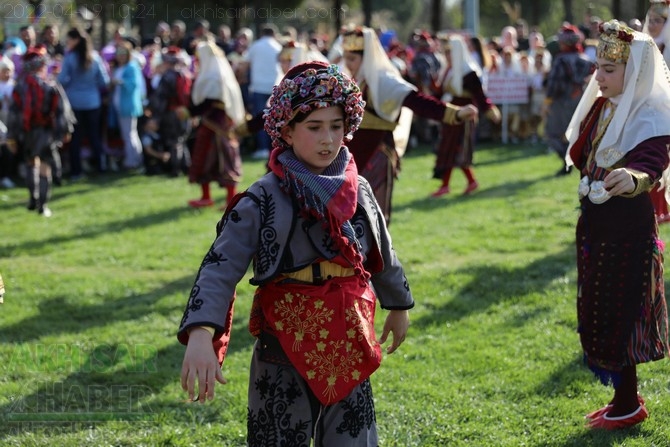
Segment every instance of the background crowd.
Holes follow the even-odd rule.
[[[224,82],[236,84],[232,90],[240,93],[242,108],[251,122],[262,113],[276,83],[292,65],[309,60],[329,61],[347,69],[343,55],[341,35],[332,39],[315,32],[286,27],[280,30],[273,24],[262,25],[257,33],[246,27],[233,32],[225,23],[214,29],[207,20],[197,20],[189,30],[183,20],[158,23],[153,36],[141,39],[132,31],[118,25],[111,40],[95,48],[89,32],[76,26],[62,32],[53,23],[37,29],[27,24],[3,43],[0,64],[0,185],[6,189],[26,181],[25,148],[20,144],[8,144],[5,129],[12,107],[13,88],[23,75],[24,57],[34,48],[43,53],[45,61],[44,82],[59,83],[76,118],[73,133],[55,143],[59,160],[54,160],[53,181],[56,186],[64,179],[74,181],[112,171],[149,175],[188,176],[190,182],[204,185],[216,180],[232,194],[241,174],[241,156],[267,160],[270,147],[268,135],[258,125],[252,135],[242,131],[243,121],[213,124],[210,116],[194,104],[191,89],[199,75],[198,43],[209,42],[219,48],[232,74]],[[453,168],[461,168],[468,179],[468,195],[478,187],[472,168],[472,152],[477,141],[486,139],[514,144],[530,144],[556,152],[562,161],[568,145],[563,133],[594,67],[600,17],[589,16],[583,24],[563,23],[553,36],[545,36],[522,18],[501,30],[499,35],[487,38],[458,31],[434,33],[418,29],[405,40],[390,30],[374,30],[387,59],[401,77],[423,95],[459,105],[474,104],[480,111],[479,123],[454,132],[442,122],[415,114],[408,119],[393,117],[399,122],[394,134],[395,158],[419,144],[431,144],[437,155],[434,177],[443,181],[433,197],[449,193],[449,177]],[[202,177],[203,163],[211,165],[213,155],[202,157],[195,176],[191,164],[201,126],[210,126],[205,138],[226,134],[224,140],[212,140],[219,158],[217,173]],[[629,21],[631,26],[657,37],[661,35],[668,15]],[[501,91],[501,79],[513,78],[520,93],[511,101]],[[213,205],[208,188],[203,188],[202,198],[188,202],[192,207]],[[390,177],[398,176],[399,162],[392,166]],[[569,168],[563,165],[556,175],[568,174]],[[659,214],[661,221],[667,218],[667,209]],[[460,54],[455,61],[452,52]]]

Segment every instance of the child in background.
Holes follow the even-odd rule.
[[[159,128],[159,121],[154,118],[148,118],[145,123],[141,139],[143,150],[146,174],[150,176],[153,175],[166,174],[170,174],[171,164],[170,162],[171,156],[170,152],[165,149],[158,132]]]
[[[381,363],[381,346],[392,332],[394,340],[386,353],[393,353],[405,339],[409,323],[408,310],[415,305],[403,271],[393,249],[383,214],[367,181],[357,173],[356,164],[345,144],[361,122],[365,106],[358,86],[334,65],[314,61],[293,67],[275,88],[265,113],[265,128],[272,139],[273,148],[269,163],[270,172],[234,198],[217,227],[217,236],[200,267],[178,331],[179,341],[187,345],[180,379],[190,398],[202,401],[214,398],[215,382],[226,383],[220,368],[229,341],[235,288],[253,260],[253,284],[257,286],[248,328],[258,338],[253,351],[249,381],[247,445],[253,447],[291,445],[299,438],[308,446],[312,437],[315,445],[378,446],[372,391],[369,378]],[[374,334],[374,316],[377,297],[389,312],[379,342]]]
[[[208,207],[214,205],[210,190],[210,183],[215,182],[227,191],[226,206],[235,195],[237,186],[242,176],[242,163],[238,140],[232,129],[245,120],[245,111],[242,94],[232,69],[222,50],[213,41],[199,42],[196,47],[199,63],[199,70],[192,87],[190,115],[199,117],[200,123],[196,130],[188,181],[200,185],[201,194],[198,199],[189,200],[188,205],[194,208]]]
[[[23,57],[23,74],[19,79],[13,93],[13,99],[8,119],[8,147],[15,153],[19,144],[22,149],[27,166],[26,183],[29,193],[28,210],[36,210],[45,217],[49,217],[53,214],[47,205],[50,198],[53,180],[53,167],[59,170],[60,162],[59,148],[70,136],[73,131],[75,120],[67,99],[59,85],[46,79],[47,58],[45,47],[31,47]]]

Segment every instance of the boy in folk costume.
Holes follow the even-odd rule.
[[[649,191],[660,178],[668,178],[670,135],[670,85],[668,68],[650,36],[637,32],[614,20],[601,24],[601,34],[597,50],[598,69],[590,81],[570,123],[566,135],[571,145],[565,160],[568,166],[574,165],[580,172],[579,194],[581,211],[576,230],[578,278],[578,329],[586,363],[604,385],[614,385],[614,396],[610,403],[587,416],[590,428],[618,429],[641,423],[648,415],[644,400],[638,393],[636,364],[658,360],[668,355],[668,325],[663,276],[663,242],[660,241]]]
[[[242,177],[242,163],[238,141],[232,130],[245,119],[245,110],[240,88],[231,67],[221,49],[211,41],[197,43],[196,52],[199,63],[199,70],[193,85],[191,96],[192,106],[190,111],[192,116],[201,116],[200,123],[196,131],[191,164],[189,171],[189,182],[199,184],[201,188],[201,198],[188,201],[189,206],[196,208],[212,206],[214,202],[211,197],[210,182],[214,181],[227,190],[226,205],[236,193],[236,187]]]
[[[347,68],[361,88],[366,102],[366,112],[360,127],[349,146],[360,172],[370,183],[387,221],[391,218],[392,193],[394,182],[399,170],[401,148],[396,145],[397,124],[403,125],[404,121],[401,117],[401,108],[405,107],[417,115],[443,123],[454,124],[474,120],[479,113],[472,104],[461,107],[450,104],[445,104],[434,98],[417,91],[417,87],[403,79],[384,51],[374,29],[363,27],[345,31],[342,37],[343,56]]]
[[[12,94],[13,99],[8,118],[8,145],[14,153],[17,149],[17,143],[21,147],[27,165],[26,184],[29,193],[28,210],[35,210],[47,218],[53,214],[47,205],[51,195],[53,179],[52,167],[60,170],[60,158],[59,149],[64,141],[68,139],[73,131],[75,119],[66,97],[60,86],[54,81],[48,81],[46,76],[47,64],[46,48],[32,47],[22,56],[23,75],[19,77]]]
[[[670,0],[650,0],[650,6],[647,12],[642,32],[650,35],[653,39],[662,54],[666,64],[670,64],[670,23],[668,19],[670,11]],[[667,185],[663,183],[658,185],[652,189],[651,195],[654,206],[657,221],[661,223],[670,222],[670,212],[668,208],[668,203],[665,197],[666,193]]]
[[[171,154],[170,161],[172,165],[171,176],[178,176],[181,171],[186,171],[190,164],[190,155],[186,145],[186,139],[190,131],[190,115],[188,109],[190,102],[191,87],[192,83],[191,75],[187,70],[183,61],[181,48],[175,47],[167,47],[162,56],[163,70],[158,85],[151,95],[149,105],[151,115],[159,120],[159,133],[166,148]]]
[[[317,61],[294,66],[274,89],[265,117],[265,129],[272,138],[273,148],[269,162],[270,172],[233,200],[217,227],[217,237],[200,267],[177,337],[187,345],[181,374],[182,386],[193,399],[197,380],[197,400],[213,399],[215,382],[225,383],[219,366],[228,344],[236,284],[243,278],[252,259],[254,275],[250,283],[257,285],[249,327],[257,338],[250,367],[247,446],[255,447],[303,444],[342,446],[378,446],[373,398],[369,378],[381,363],[381,345],[392,332],[394,340],[386,353],[393,353],[405,338],[409,323],[408,311],[414,304],[404,273],[395,253],[381,211],[366,180],[358,175],[355,162],[345,144],[361,123],[365,105],[358,86],[335,66]],[[377,297],[384,308],[389,310],[380,340],[375,339],[374,316]]]
[[[451,103],[458,106],[472,104],[494,123],[499,123],[501,119],[500,111],[484,94],[481,81],[481,70],[472,58],[463,37],[456,34],[442,37],[443,48],[447,64],[435,87],[437,96],[442,97],[446,94],[451,96]],[[453,124],[443,123],[436,161],[433,173],[433,178],[442,179],[442,186],[431,196],[439,197],[450,192],[449,184],[453,167],[459,167],[465,175],[468,183],[464,194],[470,194],[478,188],[478,184],[474,176],[472,165],[476,131],[474,123],[468,122]]]

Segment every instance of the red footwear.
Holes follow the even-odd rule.
[[[616,417],[608,417],[607,412],[592,420],[587,425],[588,428],[592,428],[610,430],[616,430],[631,427],[644,421],[648,416],[648,411],[644,405],[640,405],[635,411],[627,415]]]
[[[463,193],[463,195],[468,195],[475,191],[479,186],[477,182],[475,181],[468,184],[468,185]]]
[[[448,185],[442,185],[438,190],[431,194],[431,197],[436,197],[434,198],[440,197],[449,193],[450,191],[450,189]]]
[[[214,205],[214,201],[211,199],[199,199],[195,200],[192,200],[188,201],[188,205],[193,208],[200,208],[212,206]]]
[[[612,406],[611,402],[605,406],[601,408],[586,415],[585,418],[588,419],[592,420],[604,415]],[[637,398],[640,405],[640,406],[644,406],[645,405],[645,401],[643,397],[642,396],[638,394]]]

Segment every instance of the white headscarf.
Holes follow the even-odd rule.
[[[670,17],[668,17],[668,11],[670,8],[665,2],[652,2],[653,5],[648,9],[642,31],[644,33],[649,34],[649,29],[650,13],[653,12],[659,13],[657,8],[665,8],[666,12],[666,21],[659,35],[654,40],[658,46],[664,45],[663,57],[665,58],[666,64],[670,62]]]
[[[329,61],[327,57],[307,43],[296,43],[295,49],[293,51],[291,59],[291,67],[299,64],[308,62],[313,61],[317,61],[329,63]]]
[[[402,104],[409,93],[418,90],[415,86],[403,79],[398,70],[392,63],[383,48],[374,30],[363,26],[364,50],[361,66],[358,73],[353,76],[359,86],[362,82],[366,83],[372,104],[376,114],[385,120],[395,122],[400,115]]]
[[[448,82],[456,96],[461,96],[463,93],[463,78],[471,72],[475,72],[478,78],[481,78],[482,74],[480,67],[475,61],[472,56],[463,37],[456,34],[450,34],[448,39],[450,50],[451,65],[446,67],[445,70],[449,70],[448,76],[445,82]],[[444,78],[444,71],[440,77]]]
[[[612,119],[596,151],[595,160],[598,166],[606,168],[612,166],[641,142],[654,137],[670,134],[670,74],[661,54],[650,36],[640,32],[633,32],[634,38],[631,43],[630,54],[625,69],[623,93],[613,100],[617,105]],[[578,138],[580,124],[585,118],[600,93],[595,73],[591,78],[565,134],[571,147]],[[573,164],[569,150],[565,157],[568,166]],[[664,178],[668,178],[667,169]]]
[[[228,116],[236,125],[241,123],[245,118],[245,113],[241,90],[231,67],[222,50],[214,43],[210,41],[204,41],[197,44],[196,51],[199,61],[199,71],[194,81],[191,94],[194,105],[199,105],[207,99],[220,100],[224,105],[225,111]]]

